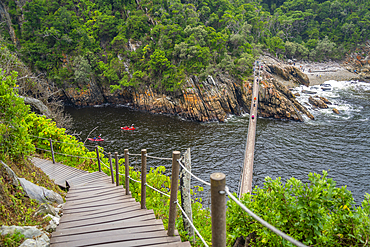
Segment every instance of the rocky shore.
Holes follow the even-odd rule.
[[[309,86],[318,85],[331,80],[342,81],[359,80],[366,81],[370,78],[370,74],[364,73],[361,74],[361,68],[358,68],[352,64],[348,63],[349,58],[347,56],[346,60],[340,63],[331,61],[325,62],[317,62],[293,61],[285,62],[276,59],[269,56],[262,56],[261,60],[268,64],[274,64],[278,66],[283,68],[289,66],[293,66],[298,69],[308,77],[309,82]],[[283,80],[283,84],[289,87],[299,86],[299,84],[293,81],[289,80]],[[369,65],[364,67],[370,67]],[[370,61],[370,56],[368,60]],[[354,72],[356,69],[356,73]],[[368,64],[368,62],[365,63]]]
[[[77,107],[90,106],[108,103],[116,105],[122,105],[156,114],[166,114],[177,115],[190,120],[202,122],[216,121],[223,122],[231,115],[241,115],[250,111],[253,76],[243,81],[238,80],[225,73],[209,76],[202,81],[196,76],[189,76],[183,86],[182,90],[176,93],[163,94],[150,87],[144,87],[139,89],[130,87],[111,92],[109,87],[99,87],[97,83],[92,80],[89,85],[78,88],[65,88],[61,97],[65,102]],[[269,118],[303,121],[303,114],[312,119],[315,119],[305,106],[299,103],[289,89],[301,85],[310,86],[320,84],[330,80],[370,80],[370,49],[360,56],[348,56],[344,62],[311,63],[299,61],[292,61],[284,62],[267,55],[261,56],[260,61],[264,64],[259,92],[258,116]],[[309,103],[315,107],[323,104],[312,99]]]

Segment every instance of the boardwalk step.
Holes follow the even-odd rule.
[[[84,171],[58,163],[53,164],[52,161],[48,160],[40,159],[41,158],[31,157],[31,162],[37,167],[41,169],[44,173],[48,175],[50,179],[55,181],[55,184],[59,185],[60,187],[67,188],[66,181],[68,179],[70,179],[74,177],[83,175],[89,173],[86,171]]]
[[[161,247],[191,247],[190,242],[174,242],[176,243],[171,243],[151,245],[153,247],[158,247],[156,246]]]
[[[131,195],[126,195],[125,191],[123,187],[112,184],[111,178],[102,172],[98,172],[90,173],[66,166],[58,163],[54,164],[50,161],[35,158],[31,158],[32,162],[41,169],[52,179],[61,184],[68,185],[69,189],[63,209],[63,215],[55,232],[52,233],[51,242],[51,247],[76,246],[104,246],[108,247],[121,246],[173,246],[186,247],[190,246],[189,242],[182,243],[179,236],[169,237],[164,229],[163,222],[156,219],[153,210],[141,209],[140,203],[135,201]]]

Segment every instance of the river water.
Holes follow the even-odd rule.
[[[332,92],[314,88],[318,95],[328,98],[333,104],[327,109],[314,110],[308,107],[316,119],[312,120],[306,118],[304,123],[258,118],[253,179],[253,185],[263,186],[264,179],[267,175],[272,178],[281,177],[283,182],[292,176],[305,182],[309,181],[307,174],[311,172],[322,173],[322,169],[328,171],[328,176],[336,181],[338,186],[346,186],[353,194],[358,205],[363,200],[365,192],[370,193],[370,84],[355,82],[341,82],[329,81],[333,88]],[[126,107],[97,106],[89,108],[67,108],[74,121],[73,130],[80,132],[83,141],[94,127],[98,126],[97,130],[92,133],[91,137],[101,134],[105,141],[98,143],[108,152],[117,152],[121,155],[126,147],[130,152],[139,154],[141,149],[147,149],[148,155],[171,158],[173,150],[184,152],[187,148],[191,148],[192,168],[192,173],[209,182],[210,173],[221,172],[226,174],[227,183],[231,191],[237,192],[243,163],[249,116],[231,117],[224,123],[198,123],[184,120],[175,116],[155,115],[130,109]],[[164,165],[170,175],[171,161],[156,161],[148,158],[148,166]],[[209,191],[204,184],[205,191],[200,196],[204,198],[205,205],[209,204]],[[122,131],[120,126],[135,124],[136,131]],[[131,164],[139,166],[140,157],[133,156],[129,158]],[[308,95],[301,93],[298,99],[301,103],[308,102]],[[340,111],[340,115],[336,115],[332,111],[333,106]],[[192,186],[202,184],[196,180],[192,179]],[[298,87],[293,92],[301,92],[304,87]]]

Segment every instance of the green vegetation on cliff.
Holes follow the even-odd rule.
[[[187,75],[195,74],[202,77],[222,72],[230,73],[237,78],[241,78],[251,73],[252,63],[257,55],[263,50],[282,57],[317,60],[342,57],[346,51],[366,41],[370,34],[370,2],[359,0],[338,0],[334,1],[314,0],[297,0],[229,1],[225,0],[207,1],[151,1],[115,0],[109,1],[95,0],[66,1],[54,0],[36,0],[28,1],[23,5],[20,1],[4,0],[4,4],[11,18],[1,14],[2,27],[1,35],[7,38],[8,44],[33,70],[45,73],[50,81],[63,85],[73,84],[77,87],[82,87],[92,79],[113,89],[130,86],[151,85],[161,91],[173,91],[180,88]]]

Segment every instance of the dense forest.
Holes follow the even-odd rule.
[[[261,1],[245,0],[184,1],[176,0],[159,1],[155,0],[38,0],[26,1],[0,0],[1,43],[17,54],[35,73],[42,73],[50,81],[62,87],[72,83],[80,87],[93,79],[101,85],[110,86],[112,90],[130,86],[151,85],[161,91],[177,91],[188,75],[196,75],[201,78],[218,73],[228,73],[237,78],[248,76],[252,70],[252,64],[256,57],[264,51],[283,59],[290,58],[318,61],[330,59],[341,59],[347,52],[364,43],[370,36],[370,2],[363,0],[338,0],[334,1],[314,0],[265,0]]]

